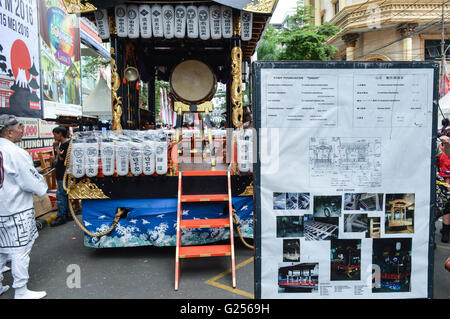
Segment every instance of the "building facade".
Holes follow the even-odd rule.
[[[441,60],[441,38],[444,33],[445,44],[444,49],[448,61],[450,57],[450,50],[446,50],[450,44],[449,28],[450,16],[450,5],[449,1],[423,0],[305,0],[305,4],[314,7],[315,24],[319,25],[328,22],[339,27],[340,32],[326,41],[339,49],[334,58],[338,60],[387,61],[410,61]]]

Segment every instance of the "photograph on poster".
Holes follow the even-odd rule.
[[[414,233],[414,221],[415,199],[415,194],[386,194],[385,217],[385,233],[388,234]]]
[[[278,293],[311,293],[318,292],[319,278],[319,263],[292,263],[286,264],[279,264],[278,273]]]
[[[381,230],[381,218],[379,217],[369,217],[368,220],[368,230],[366,233],[366,238],[380,238]]]
[[[331,281],[354,280],[361,280],[361,240],[357,239],[331,239],[331,272],[330,279]]]
[[[314,217],[340,217],[341,215],[342,200],[342,196],[314,196],[314,206],[313,213]]]
[[[298,208],[298,194],[296,193],[286,193],[286,209],[289,210],[297,210]]]
[[[284,239],[283,242],[283,262],[299,262],[300,260],[300,240],[298,239]]]
[[[311,215],[305,215],[304,225],[305,231],[305,240],[329,240],[333,238],[338,238],[339,230],[338,224],[339,220],[337,217],[328,217],[324,218],[320,217],[314,217]]]
[[[298,209],[303,210],[308,210],[310,207],[310,193],[298,193]]]
[[[371,211],[383,211],[383,193],[347,193],[344,196],[344,210],[350,210]]]
[[[368,218],[367,214],[344,214],[344,232],[367,232],[368,228]]]
[[[276,210],[285,210],[286,208],[286,193],[274,192],[273,195],[273,209]]]
[[[382,238],[380,239],[374,239],[372,249],[373,253],[372,258],[372,263],[379,266],[380,272],[379,280],[374,276],[372,292],[409,292],[411,288],[410,286],[411,278],[411,258],[412,238]]]
[[[304,227],[303,216],[277,216],[277,238],[294,237],[303,237],[304,233]]]

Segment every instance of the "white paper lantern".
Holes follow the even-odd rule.
[[[175,17],[174,7],[171,5],[165,5],[162,7],[163,25],[163,29],[164,37],[167,39],[172,39],[174,36],[174,15]]]
[[[139,27],[140,29],[139,22],[139,9],[137,5],[129,5],[127,8],[128,29],[128,37],[133,39],[138,38],[139,38]]]
[[[151,13],[151,7],[148,5],[140,5],[139,8],[139,13],[140,33],[142,38],[151,38],[152,34]]]
[[[115,7],[115,18],[117,34],[120,37],[126,37],[128,36],[128,32],[127,11],[127,6],[125,5],[119,5]]]
[[[102,172],[104,176],[112,176],[114,173],[115,164],[114,149],[114,143],[112,142],[108,142],[102,141],[100,148],[101,154]]]
[[[97,176],[98,172],[98,162],[99,158],[98,154],[99,148],[98,142],[94,141],[96,142],[93,142],[85,143],[86,148],[85,159],[85,165],[86,175],[89,177],[93,177]]]
[[[76,178],[80,178],[84,176],[85,174],[85,145],[83,142],[74,140],[73,144],[72,142],[71,155],[72,173]]]
[[[220,6],[216,5],[212,5],[214,6],[210,6],[209,10],[210,22],[210,28],[211,38],[214,39],[219,39],[222,37],[221,26],[221,11]]]
[[[233,34],[232,8],[225,6],[221,6],[221,16],[222,36],[224,38],[231,38]]]
[[[162,7],[159,5],[154,5],[151,7],[152,11],[152,22],[153,36],[156,37],[163,37],[164,35],[163,30],[163,26]]]
[[[103,40],[105,40],[109,39],[110,35],[109,24],[108,18],[108,14],[106,9],[101,9],[103,10],[98,10],[94,12],[95,19],[99,37]]]
[[[129,155],[128,142],[119,141],[115,143],[115,154],[116,164],[117,174],[120,176],[124,176],[128,174],[129,170]]]
[[[241,11],[241,40],[243,41],[247,41],[251,40],[252,36],[252,24],[253,14],[250,12]]]
[[[199,36],[202,40],[206,40],[210,39],[210,29],[209,12],[209,8],[206,6],[199,6],[198,8],[198,12],[199,32]]]
[[[198,10],[196,6],[191,5],[187,7],[186,12],[186,22],[187,34],[188,38],[198,38]]]
[[[149,140],[146,140],[143,145],[143,173],[146,175],[153,175],[155,171],[155,157],[154,142]]]
[[[239,171],[243,172],[247,172],[251,170],[252,166],[252,152],[253,144],[252,146],[251,136],[249,136],[246,131],[244,134],[240,135],[238,139],[237,140],[237,155],[238,165]]]
[[[131,172],[134,176],[138,176],[142,174],[143,170],[143,164],[142,149],[141,145],[142,143],[141,143],[134,142],[130,143],[129,153],[130,159],[130,168]]]
[[[186,29],[186,7],[182,5],[177,5],[175,8],[175,37],[178,38],[183,38],[185,37]]]
[[[168,142],[165,141],[161,142],[155,142],[155,157],[156,161],[155,165],[156,167],[156,171],[158,175],[165,175],[167,172],[167,143]]]

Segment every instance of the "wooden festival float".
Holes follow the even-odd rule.
[[[238,235],[249,248],[244,238],[253,238],[253,196],[252,131],[243,128],[243,108],[242,93],[243,72],[248,72],[248,65],[275,6],[275,0],[131,1],[81,1],[63,0],[69,13],[78,13],[96,23],[100,38],[111,45],[111,78],[112,130],[77,132],[72,138],[65,179],[65,184],[70,200],[82,200],[82,222],[75,220],[85,233],[84,245],[90,247],[127,247],[148,245],[161,246],[176,246],[175,289],[178,289],[179,258],[218,256],[231,256],[234,288],[236,284],[234,272],[234,237]],[[138,130],[146,120],[150,126],[155,125],[155,79],[170,82],[171,107],[176,113],[176,126],[171,129]],[[212,99],[219,82],[226,85],[226,119],[228,130],[211,128]],[[139,111],[139,80],[149,84],[148,115]],[[185,130],[182,116],[186,113],[197,113],[201,123],[197,131]],[[222,245],[205,245],[225,240],[230,242]],[[234,223],[238,232],[232,232]]]

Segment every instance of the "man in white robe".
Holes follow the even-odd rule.
[[[11,259],[11,270],[14,281],[12,286],[15,290],[15,299],[41,299],[47,294],[43,291],[33,291],[26,289],[29,277],[28,270],[30,260],[29,255],[35,240],[38,236],[35,220],[33,204],[33,193],[40,197],[46,194],[47,186],[45,180],[34,167],[32,159],[28,152],[14,144],[21,141],[24,128],[23,124],[13,115],[0,115],[0,270],[4,267],[7,261]],[[10,288],[2,285],[3,276],[0,271],[0,295]]]

